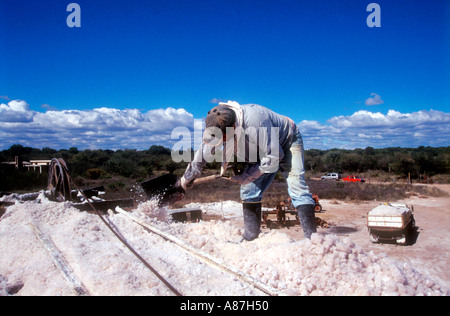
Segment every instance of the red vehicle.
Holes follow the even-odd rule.
[[[361,182],[361,183],[365,182],[365,180],[360,178],[353,175],[350,175],[341,180],[348,182]]]

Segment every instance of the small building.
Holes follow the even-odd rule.
[[[3,162],[0,164],[5,165],[15,166],[15,170],[20,170],[24,168],[27,168],[28,170],[33,169],[34,171],[38,170],[41,175],[44,169],[45,168],[49,168],[47,167],[51,164],[51,160],[30,160],[29,162],[25,161],[21,161],[23,160],[21,158],[16,156],[15,161],[11,162]]]
[[[47,167],[51,164],[51,160],[30,160],[30,162],[25,162],[24,161],[23,166],[29,169],[33,168],[33,170],[39,169],[40,174],[42,174],[43,168],[43,167]]]

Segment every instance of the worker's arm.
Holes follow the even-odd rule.
[[[213,161],[215,153],[215,147],[206,145],[203,142],[195,154],[192,162],[190,162],[183,176],[180,181],[180,185],[185,189],[190,183],[201,175],[203,169],[207,163]]]

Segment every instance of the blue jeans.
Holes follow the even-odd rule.
[[[288,183],[288,192],[295,208],[301,205],[315,205],[315,201],[313,200],[305,181],[304,156],[304,150],[302,137],[299,131],[294,137],[294,141],[289,149],[285,151],[285,155],[279,166],[279,170]],[[275,177],[277,173],[266,173],[261,176],[252,183],[241,186],[240,194],[242,202],[259,202],[262,200],[263,194]]]

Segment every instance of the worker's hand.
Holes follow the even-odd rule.
[[[185,192],[189,184],[185,178],[184,176],[180,179],[179,179],[175,185],[175,187],[179,187],[183,189]]]

